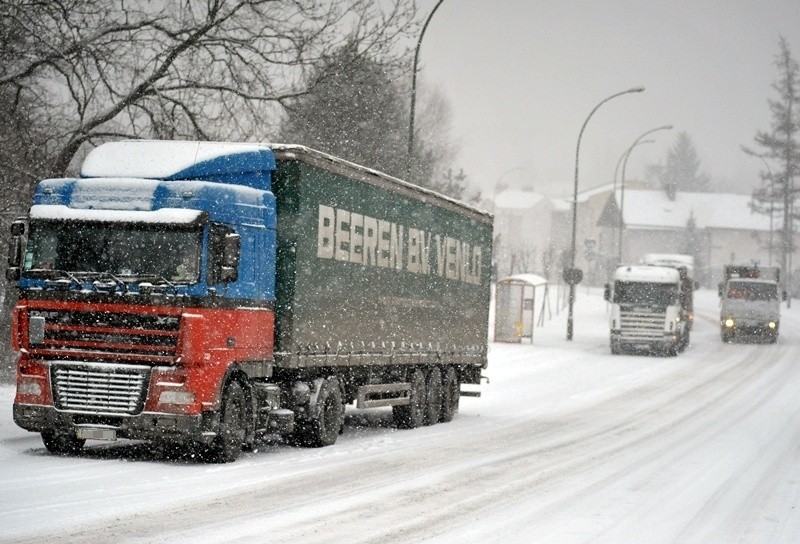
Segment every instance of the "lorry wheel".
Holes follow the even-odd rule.
[[[41,433],[42,439],[46,449],[52,453],[61,455],[74,454],[81,450],[85,443],[85,439],[80,439],[70,434],[59,433],[52,431],[45,431]]]
[[[420,427],[425,423],[426,406],[425,379],[424,373],[419,369],[414,369],[411,373],[409,380],[411,385],[410,396],[410,405],[393,406],[393,415],[396,423],[399,428],[408,429]]]
[[[299,432],[293,441],[298,444],[307,447],[323,447],[333,445],[336,441],[344,423],[344,403],[338,379],[331,377],[320,381],[319,390],[316,396],[315,406],[311,408],[315,416],[301,420]]]
[[[244,392],[240,384],[232,381],[225,389],[218,433],[211,445],[207,447],[203,453],[203,459],[208,462],[221,463],[234,462],[241,453],[245,440],[245,427],[246,401]]]
[[[442,401],[442,408],[440,421],[445,422],[451,422],[458,410],[460,395],[460,386],[457,374],[453,367],[448,367],[445,372],[443,378]]]
[[[432,367],[427,375],[426,386],[426,425],[434,425],[440,421],[442,406],[443,391],[441,370],[437,367]]]

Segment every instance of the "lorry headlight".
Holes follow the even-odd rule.
[[[176,404],[180,405],[187,404],[191,404],[195,402],[195,396],[193,392],[185,391],[163,391],[159,397],[159,404]]]
[[[771,329],[775,329],[777,326],[776,322],[772,321],[771,320],[768,324],[768,327]]]
[[[37,396],[41,395],[42,391],[40,384],[36,382],[30,381],[21,381],[17,386],[17,392],[22,395],[32,395]]]
[[[731,318],[727,318],[724,323],[726,327],[730,328],[734,326],[735,323],[733,319]]]

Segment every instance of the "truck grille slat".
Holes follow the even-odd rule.
[[[150,370],[146,367],[122,365],[55,365],[51,365],[51,377],[56,409],[67,411],[103,413],[118,415],[136,415],[143,410]]]
[[[57,356],[61,358],[77,358],[101,361],[118,360],[126,356],[139,360],[143,357],[151,357],[161,359],[175,357],[177,350],[180,317],[176,315],[129,314],[118,312],[102,312],[69,310],[32,310],[30,314],[31,318],[43,318],[45,323],[44,334],[39,343],[30,346],[45,356]]]
[[[623,338],[637,341],[658,340],[663,339],[664,329],[664,314],[643,313],[626,311],[620,311],[620,328]]]

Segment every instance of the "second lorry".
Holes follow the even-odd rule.
[[[684,316],[681,275],[677,269],[670,266],[634,265],[619,266],[614,272],[613,283],[605,285],[605,299],[611,303],[610,320],[610,348],[613,355],[631,351],[640,351],[676,355],[686,347],[689,338],[688,323]]]

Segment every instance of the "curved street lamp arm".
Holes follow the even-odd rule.
[[[415,111],[416,94],[417,70],[419,55],[423,37],[433,16],[444,0],[439,0],[427,18],[424,24],[417,42],[413,64],[412,77],[412,87],[411,94],[410,115],[408,145],[408,172],[410,175],[411,165],[411,160],[413,148],[414,131]]]

